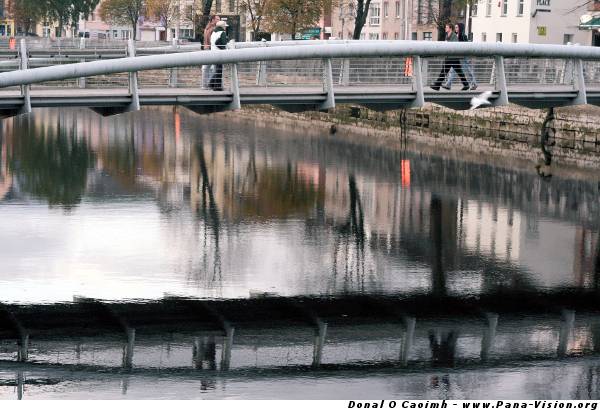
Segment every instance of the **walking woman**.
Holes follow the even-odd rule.
[[[441,85],[448,74],[451,68],[457,73],[463,85],[462,91],[469,90],[470,86],[466,79],[462,69],[460,59],[456,57],[447,57],[444,61],[443,67],[437,79],[431,87],[433,90],[439,91]],[[458,38],[451,23],[447,23],[445,26],[446,38],[446,42],[457,42]]]

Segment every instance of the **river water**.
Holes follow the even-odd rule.
[[[530,167],[478,157],[467,160],[459,153],[404,146],[400,140],[387,145],[327,133],[309,126],[257,125],[248,119],[198,116],[183,110],[157,109],[108,118],[83,110],[41,110],[28,117],[4,120],[0,127],[0,301],[8,307],[68,303],[89,298],[107,303],[181,298],[234,301],[307,297],[337,301],[354,295],[391,299],[424,295],[474,300],[492,294],[559,294],[595,292],[600,282],[599,231],[599,187],[597,177],[566,172],[544,180]],[[509,317],[480,312],[481,320],[466,320],[450,313],[417,319],[413,343],[399,366],[406,326],[365,324],[330,325],[323,337],[318,367],[314,366],[316,344],[311,329],[236,330],[226,370],[216,359],[202,369],[192,367],[196,334],[169,332],[136,337],[130,368],[121,368],[124,347],[120,337],[31,337],[27,363],[17,363],[17,342],[9,336],[0,341],[0,398],[442,398],[600,398],[600,322],[591,308],[583,312],[564,310],[560,299],[552,309],[533,312],[524,309]],[[211,342],[214,358],[223,355],[226,342]],[[452,346],[451,360],[439,360],[439,350]]]

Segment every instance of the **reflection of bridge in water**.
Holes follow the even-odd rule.
[[[48,305],[3,305],[0,326],[3,359],[21,362],[117,368],[183,368],[213,370],[231,370],[251,367],[278,368],[282,367],[339,369],[400,367],[419,368],[430,364],[443,367],[470,364],[496,365],[502,362],[560,358],[577,355],[591,355],[600,352],[600,321],[597,315],[600,308],[596,292],[575,290],[547,293],[525,292],[498,292],[472,297],[419,295],[311,297],[277,297],[267,296],[235,300],[201,300],[170,298],[157,301],[105,302],[89,299],[77,299],[72,303]]]

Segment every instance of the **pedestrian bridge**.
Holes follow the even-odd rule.
[[[200,113],[206,113],[239,109],[242,105],[270,104],[291,112],[332,109],[337,104],[354,104],[381,111],[403,108],[418,108],[429,102],[457,109],[469,109],[471,98],[485,91],[491,91],[490,105],[499,106],[512,103],[531,108],[541,108],[589,104],[600,105],[600,49],[582,46],[485,43],[452,43],[405,41],[324,41],[237,43],[224,50],[201,51],[193,47],[149,47],[137,49],[132,41],[120,49],[30,49],[22,39],[17,50],[0,52],[0,115],[5,116],[27,113],[37,107],[88,107],[104,115],[133,111],[147,105],[180,105]],[[470,60],[478,88],[472,91],[460,91],[462,85],[457,80],[452,90],[436,91],[430,87],[438,76],[447,57],[460,58],[467,56]],[[223,64],[223,91],[202,89],[202,65]]]

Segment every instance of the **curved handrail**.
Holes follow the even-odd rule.
[[[31,84],[42,82],[117,73],[190,66],[217,64],[234,64],[238,63],[277,60],[316,59],[406,56],[442,56],[507,57],[580,59],[591,60],[600,60],[600,48],[583,46],[524,44],[436,42],[402,41],[368,41],[339,44],[326,44],[251,48],[187,52],[172,54],[119,58],[115,59],[71,64],[14,71],[0,74],[0,87]]]

